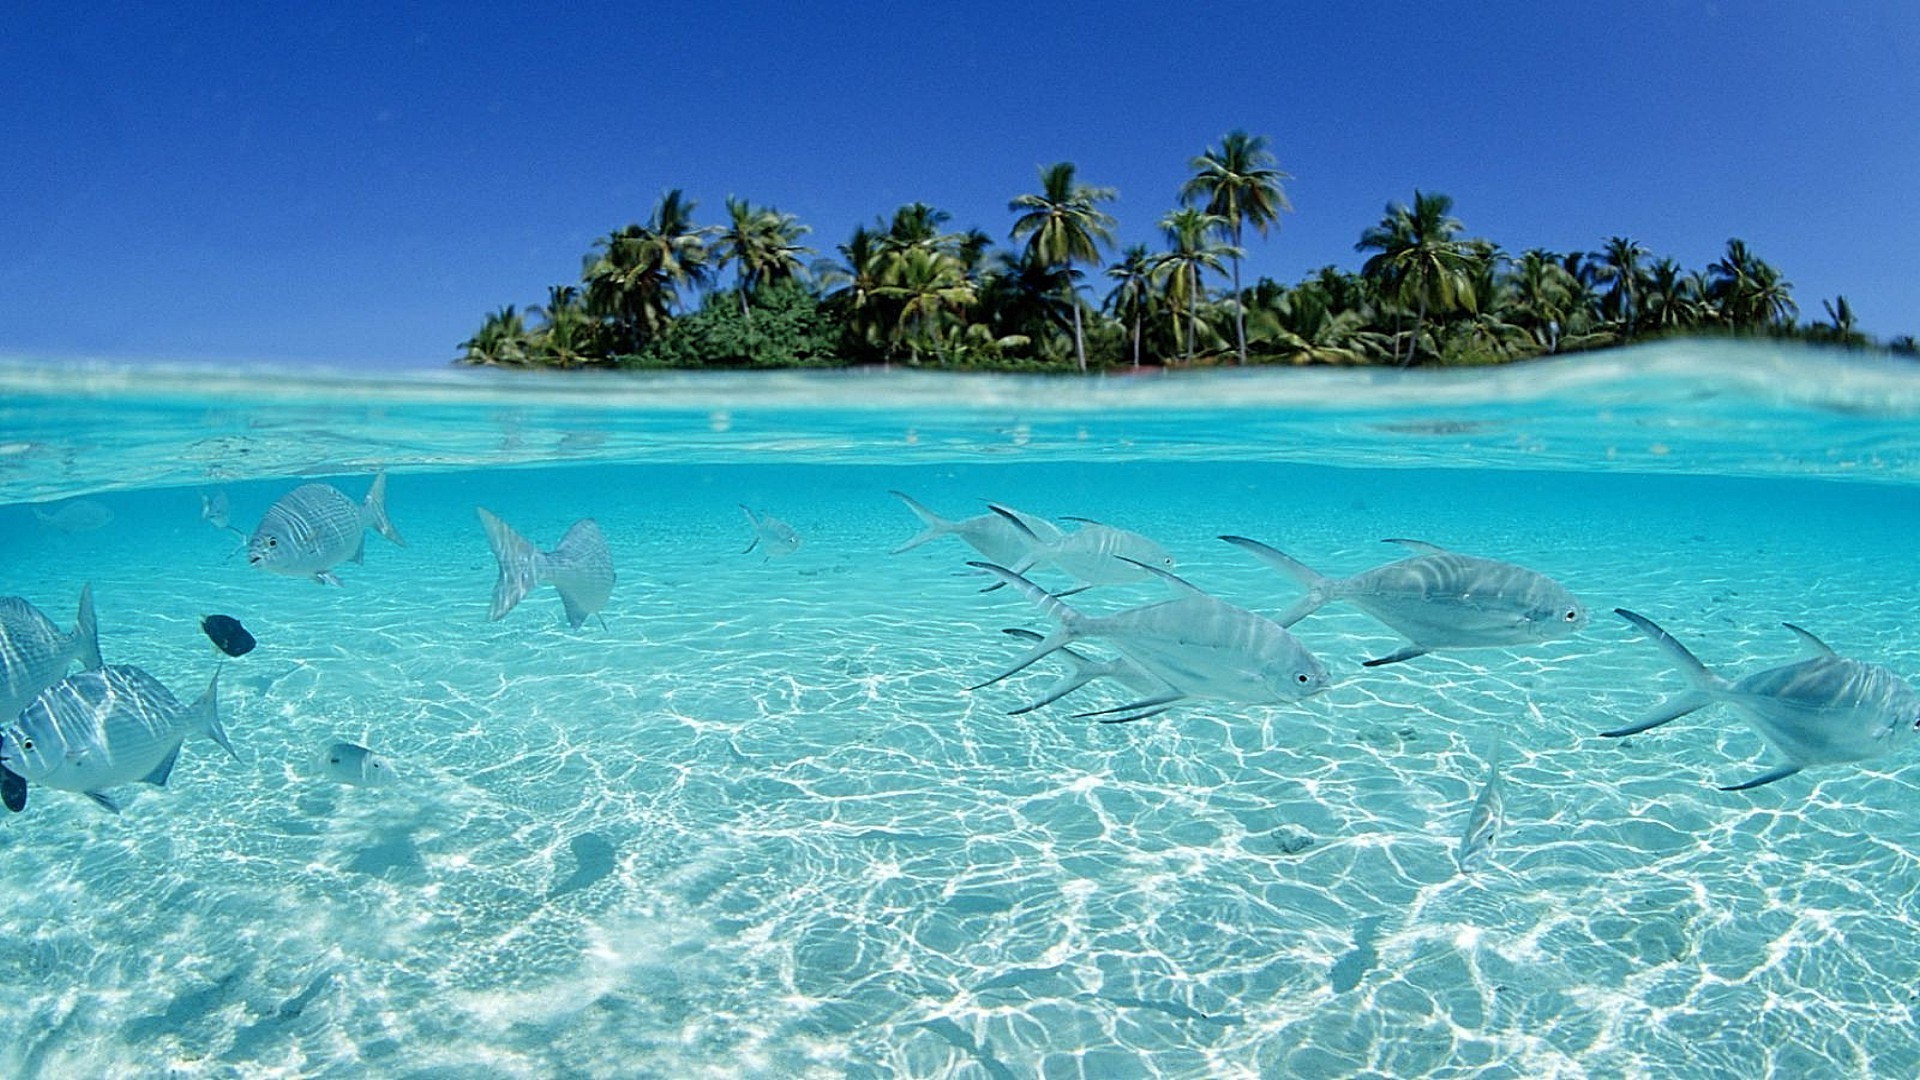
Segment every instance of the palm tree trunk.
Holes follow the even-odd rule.
[[[1133,367],[1137,369],[1141,366],[1142,316],[1140,311],[1136,309],[1133,325],[1132,343]]]
[[[1075,345],[1078,368],[1081,373],[1085,373],[1087,369],[1087,363],[1084,345],[1081,315],[1077,299],[1069,286],[1068,299],[1072,310]]]
[[[1238,351],[1237,364],[1244,366],[1247,362],[1247,347],[1244,320],[1244,311],[1243,296],[1241,289],[1240,256],[1236,253],[1233,258],[1233,282],[1235,309],[1236,335]],[[1236,219],[1233,230],[1233,242],[1236,250],[1241,247],[1241,224]]]

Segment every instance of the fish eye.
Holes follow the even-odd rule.
[[[23,737],[20,741],[22,750],[27,751],[32,751],[34,747],[33,739]]]
[[[1564,619],[1569,622],[1577,621],[1578,617],[1578,612],[1575,610],[1569,610],[1564,614]]]
[[[277,538],[270,536],[266,538],[266,545],[270,548],[277,546]]]
[[[1309,676],[1305,673],[1296,673],[1296,681],[1301,684],[1304,685],[1310,681]]]

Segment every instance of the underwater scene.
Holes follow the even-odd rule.
[[[0,363],[0,665],[7,715],[0,719],[0,1073],[7,1076],[1266,1077],[1906,1076],[1920,1072],[1920,628],[1920,367],[1774,346],[1674,344],[1480,372],[1258,371],[1076,381],[890,373],[547,378],[460,372],[393,378]]]

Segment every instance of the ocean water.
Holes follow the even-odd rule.
[[[1599,738],[1686,687],[1668,657],[1611,610],[1642,611],[1730,678],[1803,657],[1791,621],[1848,655],[1920,678],[1920,367],[1776,349],[1678,345],[1479,373],[1280,372],[1060,383],[893,375],[541,380],[466,373],[387,379],[0,364],[0,593],[27,597],[64,627],[90,582],[106,661],[143,666],[187,702],[219,671],[220,710],[242,762],[195,737],[167,786],[129,785],[122,814],[45,787],[0,824],[0,1073],[7,1076],[1308,1077],[1910,1076],[1920,1072],[1920,776],[1912,746],[1860,765],[1819,767],[1753,791],[1721,792],[1779,760],[1739,714],[1720,704],[1627,740]],[[1401,640],[1354,607],[1334,603],[1293,627],[1334,676],[1327,692],[1288,706],[1192,701],[1151,719],[1107,726],[1075,715],[1130,700],[1111,680],[1017,716],[1065,670],[1057,657],[975,691],[1026,648],[1000,631],[1050,628],[1040,609],[965,565],[978,555],[951,537],[889,555],[921,528],[891,490],[958,518],[996,501],[1049,517],[1083,516],[1152,536],[1206,592],[1271,616],[1300,596],[1299,586],[1215,537],[1241,533],[1339,576],[1401,557],[1381,539],[1409,537],[1533,567],[1573,589],[1594,619],[1568,640],[1360,666]],[[295,484],[319,478],[358,500],[381,468],[401,548],[373,534],[338,588],[258,571],[200,514],[202,494],[223,492],[242,531]],[[620,576],[603,615],[572,631],[551,588],[489,623],[494,571],[476,505],[548,548],[581,516],[599,521]],[[1462,873],[1454,852],[1498,744],[1505,814],[1485,864]],[[384,789],[339,784],[318,763],[336,739],[373,747],[401,776]],[[242,619],[260,647],[223,663],[196,624],[216,611]],[[789,522],[804,543],[778,558],[753,549],[741,503]],[[1102,614],[1165,597],[1162,585],[1100,585],[1068,601]]]

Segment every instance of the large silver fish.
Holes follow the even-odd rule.
[[[1729,681],[1710,671],[1697,657],[1651,620],[1622,608],[1615,612],[1645,632],[1670,655],[1692,687],[1662,702],[1649,717],[1629,726],[1601,733],[1605,737],[1621,737],[1649,730],[1718,701],[1734,707],[1787,761],[1747,782],[1720,788],[1727,791],[1747,790],[1788,777],[1810,766],[1863,761],[1883,756],[1911,739],[1920,723],[1920,695],[1905,681],[1882,666],[1841,657],[1814,635],[1792,624],[1782,624],[1816,652],[1813,657]]]
[[[923,531],[893,550],[892,554],[900,554],[943,536],[954,535],[994,564],[1015,566],[1027,556],[1036,535],[1045,540],[1059,539],[1063,531],[1046,519],[1005,509],[959,520],[951,520],[942,517],[902,492],[891,491],[926,525]]]
[[[570,627],[576,629],[605,606],[615,581],[611,555],[599,527],[592,518],[575,521],[554,551],[542,552],[487,509],[475,507],[499,567],[488,619],[500,619],[536,587],[551,584],[559,592]]]
[[[364,562],[364,531],[370,527],[398,546],[406,543],[389,520],[385,505],[385,473],[377,473],[364,500],[357,503],[333,486],[321,483],[301,484],[270,507],[247,543],[249,564],[280,575],[309,576],[322,584],[341,584],[331,569],[343,561]]]
[[[1224,536],[1219,538],[1237,546],[1297,579],[1309,592],[1275,621],[1289,627],[1330,601],[1345,600],[1409,639],[1409,645],[1387,656],[1365,661],[1367,667],[1399,662],[1439,649],[1518,645],[1561,638],[1587,626],[1588,611],[1566,588],[1544,575],[1515,564],[1458,554],[1428,543],[1403,539],[1386,541],[1408,547],[1419,554],[1342,579],[1329,579],[1272,547],[1244,537]]]
[[[1101,722],[1118,724],[1155,715],[1188,698],[1250,703],[1285,703],[1323,691],[1330,680],[1325,666],[1277,622],[1217,599],[1180,578],[1155,567],[1135,564],[1176,588],[1175,598],[1105,616],[1091,616],[1076,610],[1026,578],[1004,567],[976,562],[970,564],[1013,586],[1060,624],[1013,667],[972,689],[1002,680],[1061,647],[1086,638],[1102,638],[1145,671],[1166,684],[1169,689],[1127,705],[1078,715],[1128,714]]]
[[[85,669],[98,669],[101,664],[90,584],[82,589],[75,627],[70,633],[61,631],[31,603],[19,597],[0,598],[0,723],[13,718],[45,689],[61,680],[76,661]]]
[[[1081,517],[1063,518],[1081,525],[1075,532],[1046,537],[1033,530],[1026,516],[996,504],[991,507],[1028,533],[1029,552],[1010,569],[1023,575],[1038,565],[1048,565],[1079,580],[1084,586],[1131,583],[1148,579],[1154,570],[1171,570],[1176,561],[1164,547],[1144,535]]]
[[[25,805],[25,783],[85,794],[110,811],[119,812],[120,803],[105,790],[138,780],[164,787],[187,736],[205,733],[238,759],[218,718],[217,673],[202,697],[185,707],[162,684],[137,666],[112,665],[76,673],[44,690],[13,722],[0,729],[0,765],[12,779],[6,784],[6,806],[17,811]]]
[[[757,546],[761,548],[768,558],[783,556],[793,553],[803,543],[802,539],[788,523],[776,517],[755,511],[744,504],[739,505],[753,533],[753,538],[742,554],[750,552]]]

